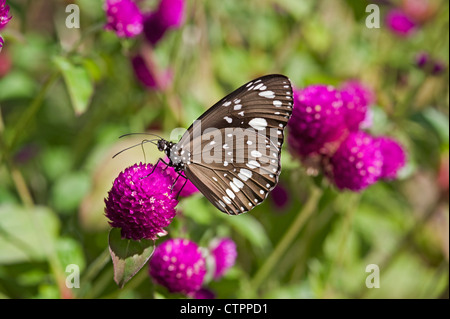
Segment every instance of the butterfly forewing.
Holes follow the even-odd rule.
[[[202,115],[187,131],[175,146],[171,156],[172,161],[181,161],[185,164],[184,169],[187,178],[221,211],[231,214],[237,214],[249,211],[264,200],[277,183],[281,169],[280,162],[280,154],[284,136],[284,129],[292,113],[293,100],[291,84],[288,78],[282,75],[267,75],[249,82],[219,101]]]

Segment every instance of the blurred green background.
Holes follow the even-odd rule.
[[[1,33],[6,42],[0,56],[0,298],[174,298],[165,289],[152,284],[145,268],[120,291],[115,284],[107,247],[108,222],[104,215],[104,198],[117,174],[130,165],[142,161],[154,162],[161,155],[153,145],[145,145],[145,159],[141,148],[132,149],[112,160],[112,155],[124,148],[140,141],[141,137],[117,138],[124,133],[152,131],[168,139],[173,128],[186,128],[205,110],[233,89],[258,76],[270,73],[284,73],[298,89],[315,82],[336,85],[350,79],[357,79],[374,90],[378,101],[373,110],[374,122],[371,133],[392,135],[406,146],[409,162],[397,181],[379,182],[361,193],[339,192],[324,179],[308,177],[301,163],[283,150],[281,182],[289,193],[289,204],[282,209],[275,206],[270,197],[249,214],[229,217],[219,212],[200,194],[181,200],[178,215],[168,229],[169,237],[189,237],[205,247],[216,236],[231,236],[238,246],[237,263],[222,280],[207,285],[220,298],[448,298],[449,250],[448,169],[449,151],[449,79],[447,70],[449,49],[449,3],[444,0],[426,1],[429,10],[415,33],[407,37],[400,37],[390,31],[384,21],[389,1],[372,1],[380,6],[380,28],[370,29],[366,27],[368,1],[308,0],[186,1],[185,23],[180,29],[171,31],[150,53],[160,69],[171,68],[173,82],[165,90],[149,90],[136,81],[129,58],[141,48],[143,38],[123,40],[103,29],[106,20],[102,1],[8,0],[13,18]],[[415,66],[415,56],[423,50],[443,63],[445,70],[437,76]],[[65,28],[66,6],[71,3],[78,4],[81,12],[80,29]],[[80,288],[67,288],[66,265],[77,264],[82,272]],[[369,263],[380,267],[380,288],[367,288],[365,282]],[[282,242],[299,213],[303,215],[300,229]],[[157,1],[141,1],[140,6],[154,8]],[[404,6],[406,1],[391,1],[394,6]]]

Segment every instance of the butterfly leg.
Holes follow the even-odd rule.
[[[185,180],[182,186],[178,191],[177,196],[176,194],[176,198],[177,200],[182,190],[186,184],[188,179],[183,175],[181,174],[183,173],[177,172],[178,175],[175,180],[171,188],[171,190],[172,192],[174,188],[180,177],[184,178]]]
[[[146,178],[152,174],[153,174],[154,170],[158,167],[159,163],[161,162],[166,165],[166,166],[165,170],[166,169],[170,166],[168,162],[167,164],[162,158],[159,158],[155,165],[153,166],[152,171],[148,174],[145,176],[140,178],[142,179]]]

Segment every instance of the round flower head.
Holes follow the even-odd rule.
[[[315,154],[330,154],[334,152],[335,144],[340,141],[345,134],[346,130],[344,118],[344,112],[343,103],[340,92],[331,86],[319,85],[313,85],[300,90],[294,90],[294,106],[292,116],[288,124],[289,128],[289,135],[288,142],[292,152],[301,156],[305,156]]]
[[[187,239],[169,239],[156,248],[149,264],[150,268],[149,272],[151,277],[159,284],[167,288],[172,293],[192,294],[201,288],[206,274],[206,262],[197,244]]]
[[[415,57],[415,62],[416,66],[422,69],[426,68],[429,65],[430,61],[430,57],[428,53],[426,52],[419,52]]]
[[[236,245],[232,239],[228,238],[223,238],[218,240],[213,241],[210,247],[211,254],[214,258],[215,262],[215,266],[214,279],[218,279],[223,276],[226,272],[230,268],[234,265],[237,255]]]
[[[143,17],[139,9],[135,3],[131,0],[106,0],[105,7],[107,18],[107,23],[105,27],[107,30],[111,30],[115,32],[118,37],[133,37],[141,33],[143,29]]]
[[[158,8],[156,11],[149,14],[145,17],[144,24],[144,33],[148,41],[153,45],[155,45],[161,40],[168,29],[180,27],[183,22],[184,10],[184,0],[161,0]]]
[[[168,226],[171,222],[176,213],[175,207],[178,202],[175,198],[176,194],[171,191],[171,187],[173,183],[173,179],[167,171],[158,167],[152,173],[153,165],[140,163],[132,166],[124,170],[114,181],[113,186],[105,200],[105,212],[106,216],[110,221],[110,226],[121,228],[122,237],[135,240],[148,239],[154,240],[161,236],[167,234],[163,228]]]
[[[378,144],[383,157],[383,163],[381,175],[380,177],[386,179],[395,179],[397,176],[399,170],[405,165],[406,161],[406,155],[401,145],[394,140],[390,138],[386,137],[380,137],[376,140]]]
[[[272,201],[277,209],[284,209],[288,205],[290,200],[289,196],[289,192],[283,184],[279,182],[270,194]]]
[[[205,288],[201,288],[201,289],[195,292],[193,296],[195,300],[196,299],[215,299],[216,296],[215,296],[214,292],[209,289]]]
[[[354,191],[359,191],[369,186],[377,181],[381,174],[383,162],[383,157],[376,139],[363,132],[356,132],[349,135],[330,160],[332,171],[332,177],[336,186],[340,189],[348,189]]]
[[[163,25],[169,28],[177,28],[181,26],[183,22],[184,18],[184,12],[185,0],[161,0],[159,5],[158,12],[159,18]]]
[[[416,28],[416,23],[405,13],[399,9],[394,9],[387,13],[386,22],[391,31],[396,34],[400,36],[408,36],[414,32]]]
[[[356,81],[351,81],[345,83],[340,90],[342,98],[344,102],[345,112],[345,120],[347,126],[350,131],[357,131],[360,127],[361,124],[366,118],[369,106],[374,102],[374,93],[369,89],[364,86],[360,83]]]
[[[9,9],[10,9],[8,5],[6,5],[6,0],[0,0],[0,30],[4,28],[9,21],[10,21],[12,17],[10,16],[9,15]],[[3,43],[3,41],[0,36],[0,48]]]

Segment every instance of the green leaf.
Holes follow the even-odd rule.
[[[237,216],[221,214],[217,216],[221,216],[232,228],[242,236],[248,240],[254,247],[263,250],[265,250],[269,248],[271,244],[268,236],[264,228],[260,222],[253,216],[249,214],[242,214]]]
[[[65,174],[61,175],[54,185],[52,189],[52,197],[51,203],[52,202],[56,210],[60,213],[68,214],[77,211],[80,204],[85,195],[89,192],[91,184],[90,176],[80,172],[73,173]]]
[[[112,228],[109,234],[109,246],[114,268],[114,279],[118,286],[121,288],[142,268],[152,255],[154,251],[155,245],[154,241],[150,240],[142,240],[138,241],[127,239],[122,239],[121,234],[121,230],[118,228]]]
[[[210,225],[214,217],[211,213],[211,205],[200,197],[198,196],[191,196],[183,199],[180,203],[181,210],[185,216],[187,216],[193,220],[198,224],[205,225]]]
[[[36,90],[36,86],[31,77],[27,74],[21,71],[11,71],[6,77],[0,79],[0,101],[18,98],[28,98],[32,97]]]
[[[55,57],[54,61],[61,72],[64,78],[75,113],[79,115],[83,114],[87,109],[93,94],[93,85],[88,72],[83,66],[76,66],[72,64],[69,60],[63,57]]]
[[[2,205],[0,208],[0,264],[10,264],[29,261],[41,261],[45,259],[47,247],[45,247],[44,236],[49,240],[55,241],[60,227],[59,221],[55,214],[47,208],[41,207],[28,208],[16,205]]]
[[[443,144],[448,145],[449,143],[449,121],[448,117],[444,114],[433,108],[428,108],[422,112],[423,115],[426,120],[432,127],[435,130]]]

